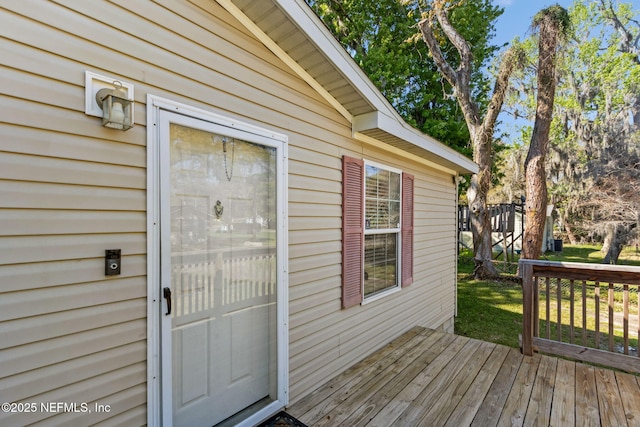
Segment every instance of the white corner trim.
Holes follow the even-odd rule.
[[[344,117],[351,123],[353,117],[345,107],[339,102],[320,84],[309,74],[294,60],[274,41],[265,33],[230,0],[215,0],[222,6],[281,60],[291,68],[294,72],[314,89]]]
[[[160,317],[160,302],[158,298],[160,255],[158,249],[158,244],[160,240],[159,219],[159,199],[157,189],[158,176],[159,170],[157,158],[159,154],[156,141],[158,140],[158,107],[154,102],[156,98],[152,95],[147,95],[147,121],[146,125],[147,133],[147,271],[147,425],[153,427],[162,425],[161,403],[160,350],[160,335],[159,331]]]

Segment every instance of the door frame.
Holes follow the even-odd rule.
[[[276,151],[277,179],[276,204],[278,213],[276,226],[277,248],[277,399],[244,420],[239,426],[251,426],[277,412],[288,404],[288,227],[288,203],[287,199],[288,179],[288,136],[175,101],[148,94],[147,99],[147,361],[147,425],[152,426],[173,426],[172,401],[171,378],[163,378],[163,371],[171,373],[171,341],[163,340],[161,324],[163,320],[162,309],[166,310],[166,304],[161,295],[161,280],[160,227],[161,205],[159,194],[161,187],[161,179],[167,179],[160,175],[161,153],[159,148],[160,136],[160,112],[164,111],[179,114],[229,128],[235,132],[241,131],[245,133],[250,143],[252,134],[256,140],[267,138],[277,144]],[[170,355],[163,359],[163,354]]]

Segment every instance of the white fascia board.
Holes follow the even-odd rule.
[[[302,0],[271,0],[281,8],[307,37],[345,77],[353,86],[377,111],[354,117],[311,76],[304,70],[238,8],[233,4],[233,0],[215,0],[241,22],[260,40],[315,89],[347,119],[352,123],[352,134],[356,139],[371,140],[359,132],[375,129],[379,129],[429,152],[435,156],[448,161],[456,166],[456,171],[460,173],[476,173],[479,167],[467,158],[432,138],[414,129],[407,124],[346,51],[332,35],[312,9]]]
[[[377,128],[425,150],[458,166],[461,173],[476,173],[479,169],[477,165],[466,157],[429,136],[418,131],[407,124],[346,51],[331,34],[319,18],[303,0],[272,0],[279,5],[309,38],[345,76],[364,97],[375,107],[376,111],[352,118],[352,132],[354,136],[363,131]]]
[[[376,109],[385,111],[393,108],[348,53],[329,31],[321,20],[309,6],[302,0],[273,0],[293,21],[297,23],[298,27],[327,57],[344,75],[354,86],[358,92],[372,104]]]
[[[215,0],[240,22],[259,40],[280,59],[292,69],[295,73],[312,87],[344,117],[351,122],[352,115],[323,87],[311,76],[274,41],[266,34],[250,19],[233,3],[233,0]]]
[[[477,173],[479,169],[478,165],[460,153],[450,148],[433,138],[420,132],[394,117],[390,117],[380,112],[373,112],[354,117],[352,125],[352,129],[354,136],[359,133],[364,133],[371,130],[380,130],[389,134],[399,139],[423,149],[442,159],[454,164],[458,167],[457,171],[461,173]]]

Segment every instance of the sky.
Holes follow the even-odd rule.
[[[573,0],[494,0],[493,3],[498,6],[504,8],[504,12],[498,19],[496,23],[496,36],[494,40],[496,44],[500,44],[510,42],[516,35],[523,39],[530,35],[530,29],[533,17],[537,12],[552,5],[557,4],[568,9]]]
[[[531,34],[531,24],[534,15],[541,10],[552,5],[557,4],[568,9],[574,0],[493,0],[493,4],[504,8],[504,12],[497,20],[495,26],[495,37],[492,41],[497,45],[501,45],[509,42],[518,35],[522,41]],[[513,117],[502,112],[499,116],[496,131],[497,135],[505,132],[512,137],[506,137],[505,142],[513,141],[519,133],[516,127],[528,124],[532,126],[534,124],[521,119],[516,122]]]

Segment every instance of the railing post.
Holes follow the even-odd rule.
[[[534,288],[533,273],[533,267],[531,264],[521,261],[519,270],[522,279],[523,297],[523,323],[522,346],[522,352],[524,355],[531,356],[533,355],[533,306],[534,297],[533,292]]]

